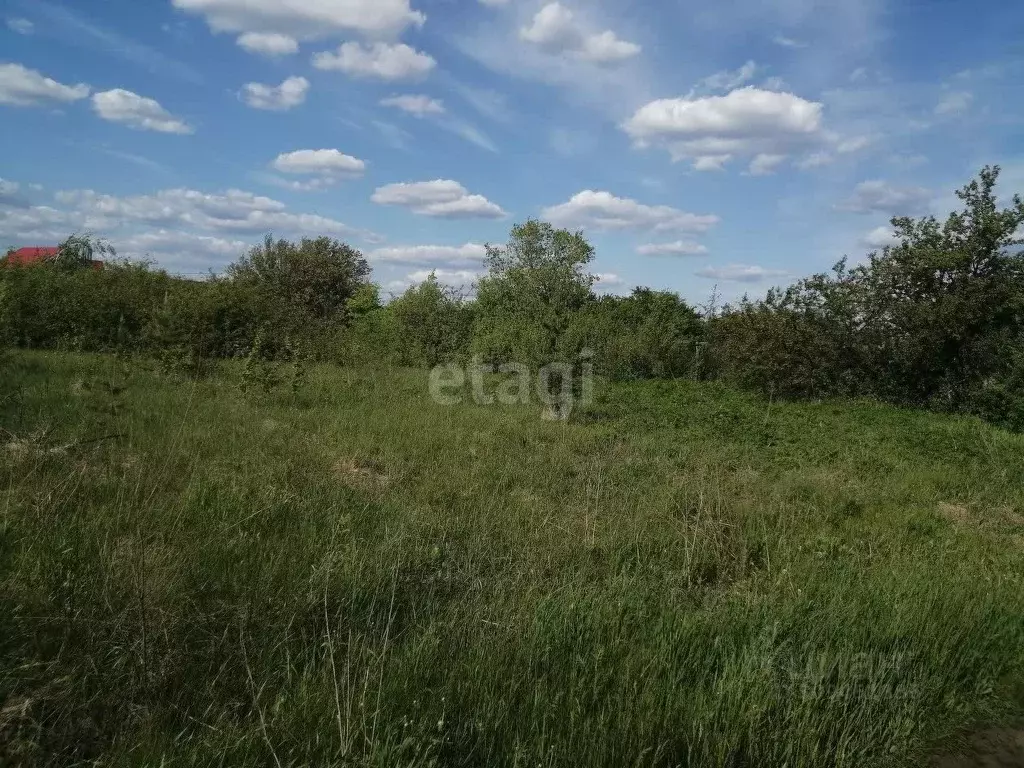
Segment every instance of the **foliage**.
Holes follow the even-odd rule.
[[[515,361],[536,369],[554,361],[574,361],[581,350],[569,330],[576,316],[591,301],[591,287],[595,279],[584,270],[594,257],[594,250],[580,232],[573,233],[533,219],[512,228],[507,245],[502,248],[487,246],[487,276],[480,280],[477,291],[472,349],[491,364]]]
[[[999,167],[987,167],[957,194],[965,206],[941,224],[933,217],[892,219],[899,244],[871,254],[866,262],[849,269],[840,261],[832,275],[816,275],[782,291],[771,291],[764,301],[741,303],[712,323],[713,352],[719,374],[730,380],[786,396],[823,396],[869,394],[896,402],[969,412],[995,383],[1015,381],[1019,352],[1024,346],[1024,256],[1018,235],[1024,222],[1024,202],[1016,195],[1008,208],[1000,210],[995,190]]]
[[[324,326],[330,323],[345,324],[348,320],[346,309],[349,301],[367,281],[371,269],[360,252],[341,242],[327,237],[304,238],[296,244],[282,239],[276,241],[268,235],[263,244],[255,247],[245,256],[227,268],[227,278],[236,283],[252,287],[282,303],[287,314],[277,321],[298,329],[310,321]]]
[[[628,297],[604,296],[585,305],[574,322],[570,333],[576,337],[573,347],[594,349],[597,372],[617,380],[656,378],[674,378],[699,375],[698,355],[703,343],[704,328],[696,312],[675,293],[637,287]]]
[[[56,267],[63,269],[74,269],[91,268],[97,256],[107,257],[116,256],[116,249],[106,241],[87,233],[85,234],[73,234],[59,245],[57,254],[53,260]]]
[[[326,766],[333,768],[715,766],[842,768],[919,766],[965,729],[1018,721],[1024,682],[1022,558],[1024,438],[968,419],[869,403],[773,403],[711,382],[635,381],[599,389],[593,422],[555,425],[539,421],[532,407],[444,407],[425,397],[423,372],[311,366],[303,409],[284,393],[243,398],[234,385],[244,362],[228,361],[214,376],[186,387],[139,367],[118,399],[116,420],[94,410],[111,399],[101,382],[122,380],[110,356],[17,352],[11,375],[0,379],[0,520],[0,759],[5,765]]]
[[[472,309],[463,299],[457,290],[439,283],[434,272],[421,283],[411,287],[388,305],[389,313],[393,316],[401,342],[400,362],[405,365],[424,366],[430,367],[464,357],[470,342],[473,318]]]

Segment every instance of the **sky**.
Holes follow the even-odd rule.
[[[1002,193],[1024,192],[1024,2],[1006,0],[343,0],[0,0],[0,246],[53,245],[75,231],[107,238],[122,257],[149,260],[173,273],[194,276],[220,271],[268,233],[288,239],[329,234],[364,253],[386,293],[398,293],[433,272],[452,285],[469,285],[483,268],[484,243],[505,243],[511,226],[531,217],[585,233],[595,247],[599,291],[625,293],[640,284],[673,291],[698,304],[716,290],[727,301],[828,269],[844,255],[855,263],[890,240],[892,215],[944,215],[957,205],[953,193],[988,163],[1003,166]]]

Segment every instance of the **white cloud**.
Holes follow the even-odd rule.
[[[679,256],[702,255],[709,253],[707,247],[702,244],[679,240],[673,242],[644,244],[637,247],[636,252],[641,255],[666,256]]]
[[[934,112],[938,115],[954,115],[961,114],[967,111],[973,102],[974,97],[972,93],[964,91],[955,91],[946,94],[936,107]]]
[[[14,207],[0,206],[0,241],[4,246],[17,244],[24,245],[56,244],[68,236],[72,231],[85,229],[69,213],[48,206]]]
[[[457,181],[437,179],[432,181],[390,184],[378,188],[370,198],[377,204],[407,207],[417,214],[445,218],[503,218],[506,214],[500,207],[480,195],[472,195]]]
[[[719,217],[712,215],[699,215],[682,211],[668,206],[648,206],[631,199],[617,197],[606,191],[585,190],[576,194],[567,202],[543,210],[541,216],[556,226],[590,228],[601,230],[644,229],[658,231],[674,231],[705,232],[719,222]]]
[[[307,149],[280,154],[272,164],[277,171],[287,174],[312,176],[316,178],[285,184],[291,188],[301,190],[316,189],[328,186],[343,178],[360,176],[364,173],[366,165],[363,160],[345,154],[336,149],[327,149],[311,150]]]
[[[465,287],[479,279],[481,273],[477,271],[467,270],[457,270],[437,269],[431,270],[425,269],[412,272],[407,276],[407,280],[414,284],[422,282],[426,280],[433,274],[438,281],[456,287]]]
[[[205,273],[208,268],[218,268],[246,253],[253,244],[243,240],[223,238],[175,230],[160,229],[153,231],[117,237],[112,243],[116,248],[119,256],[135,260],[152,259],[165,268],[179,273],[187,271],[194,275]]]
[[[869,180],[856,185],[852,197],[835,207],[839,210],[860,213],[883,213],[889,215],[916,215],[926,212],[934,198],[934,194],[926,188],[915,186],[896,186],[882,180]]]
[[[66,103],[87,98],[91,90],[88,85],[82,84],[71,86],[62,84],[22,65],[13,63],[0,64],[0,104],[15,106],[31,106],[47,103]]]
[[[720,96],[660,99],[644,105],[622,126],[638,146],[660,145],[668,149],[674,160],[688,158],[700,163],[701,158],[714,158],[714,168],[737,155],[748,156],[761,154],[786,155],[793,151],[825,140],[822,129],[822,104],[806,100],[790,93],[770,91],[748,86]]]
[[[896,245],[898,241],[894,233],[890,227],[886,226],[880,226],[863,235],[860,239],[860,243],[864,246],[875,250],[883,248],[887,246]]]
[[[172,0],[172,4],[178,9],[203,15],[213,32],[249,32],[280,33],[303,39],[316,39],[354,31],[361,34],[385,36],[396,35],[411,25],[421,26],[426,19],[425,15],[411,8],[408,0]]]
[[[282,202],[239,190],[231,190],[215,194],[180,188],[163,190],[150,195],[119,197],[90,190],[59,191],[54,197],[60,207],[38,206],[17,208],[0,205],[0,241],[13,244],[54,244],[75,231],[90,231],[110,240],[122,255],[136,257],[153,254],[162,265],[202,272],[215,261],[222,264],[244,252],[246,244],[241,238],[254,238],[269,232],[286,236],[327,234],[342,237],[354,237],[369,242],[381,242],[374,233],[354,229],[340,222],[314,214],[289,212]]]
[[[398,95],[382,99],[380,105],[394,107],[418,117],[430,114],[442,114],[446,111],[442,102],[424,95]]]
[[[398,246],[376,249],[367,254],[370,262],[402,264],[418,266],[432,266],[452,268],[477,267],[481,264],[486,254],[484,245],[473,243],[467,243],[461,246],[422,245],[414,246]]]
[[[23,35],[29,35],[33,33],[35,26],[33,22],[24,18],[8,18],[6,22],[8,28],[17,33]]]
[[[785,161],[787,155],[775,154],[758,154],[751,162],[748,170],[751,175],[758,176],[773,174],[780,164]]]
[[[303,77],[289,77],[278,86],[274,86],[257,83],[249,83],[244,86],[240,95],[248,106],[259,109],[278,111],[285,111],[304,103],[310,86],[310,82]]]
[[[195,131],[183,121],[171,115],[156,101],[123,89],[115,89],[94,94],[92,98],[93,108],[100,117],[106,120],[124,124],[134,129],[180,134],[190,134]]]
[[[299,49],[298,41],[293,37],[278,33],[248,32],[239,36],[236,41],[238,45],[249,52],[269,56],[279,56],[295,54]]]
[[[352,42],[346,42],[339,47],[337,53],[323,52],[314,55],[313,64],[317,69],[341,71],[351,76],[392,80],[413,79],[423,77],[436,67],[436,61],[430,56],[402,43],[393,44],[378,42],[367,44]]]
[[[0,201],[14,196],[19,191],[20,187],[19,183],[0,178]]]
[[[741,282],[758,283],[789,274],[783,270],[771,269],[754,265],[732,264],[720,267],[706,267],[698,270],[694,273],[700,277],[730,282]]]
[[[509,0],[478,0],[483,5],[491,7],[500,7],[508,4]]]
[[[778,46],[794,49],[806,48],[807,44],[801,41],[782,35],[778,35],[773,38],[773,42]]]
[[[604,64],[618,62],[635,56],[642,50],[639,45],[619,39],[612,30],[589,34],[580,25],[570,10],[557,1],[547,4],[537,12],[529,25],[521,28],[519,34],[521,39],[534,44],[550,54],[570,54],[592,62]]]
[[[585,59],[600,64],[607,64],[622,61],[633,57],[641,52],[641,47],[637,44],[619,39],[613,31],[607,30],[585,38],[582,49],[578,54]]]
[[[717,91],[721,90],[730,91],[750,81],[757,74],[758,68],[757,64],[752,60],[747,62],[735,71],[721,71],[705,78],[699,83],[697,87]]]
[[[368,241],[380,240],[372,233],[355,229],[341,222],[315,214],[288,212],[283,202],[241,190],[229,190],[223,193],[211,194],[189,189],[179,188],[160,191],[152,195],[118,197],[89,190],[58,191],[56,200],[69,208],[77,229],[104,233],[129,225],[149,225],[168,229],[174,227],[215,232],[260,233],[328,234],[345,237],[352,236]]]
[[[725,154],[723,155],[702,155],[694,158],[693,166],[695,170],[703,172],[710,171],[723,171],[726,163],[733,158],[731,155]]]
[[[609,290],[615,288],[621,287],[625,284],[623,279],[617,273],[596,273],[592,275],[596,282],[596,287],[600,290]]]

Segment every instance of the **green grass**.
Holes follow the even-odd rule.
[[[235,366],[197,384],[108,357],[18,353],[0,365],[0,692],[0,764],[363,766],[754,766],[921,766],[965,729],[1008,722],[1024,709],[1024,439],[972,420],[898,410],[871,403],[772,404],[716,386],[683,382],[606,386],[576,424],[542,422],[537,407],[439,406],[428,398],[426,371],[314,369],[301,394],[242,395]]]

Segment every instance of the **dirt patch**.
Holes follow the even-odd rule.
[[[357,459],[349,457],[340,459],[334,464],[333,469],[335,475],[343,484],[356,490],[369,491],[382,489],[390,485],[391,479],[385,468],[377,462]]]
[[[993,729],[976,734],[968,738],[963,748],[952,753],[936,756],[929,764],[931,768],[1024,768],[1024,727],[1016,728]]]
[[[967,507],[962,505],[943,502],[938,503],[938,510],[941,515],[951,522],[963,525],[971,524],[972,520],[970,512]]]

